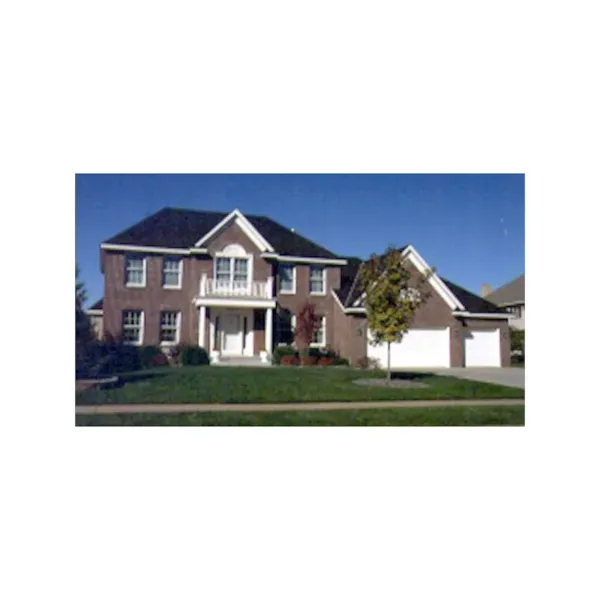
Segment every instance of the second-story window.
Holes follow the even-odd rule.
[[[280,293],[289,294],[295,294],[295,269],[293,265],[280,265],[279,270],[279,289]]]
[[[125,257],[125,282],[127,286],[138,287],[144,287],[146,278],[145,269],[145,258],[141,256],[130,255]]]
[[[248,278],[248,260],[244,258],[242,259],[236,258],[233,259],[234,263],[234,281],[239,282],[247,282]]]
[[[182,259],[175,257],[165,257],[163,260],[163,286],[166,288],[181,288],[182,276]]]
[[[242,258],[218,257],[216,260],[216,279],[219,285],[229,285],[232,281],[238,284],[246,284],[248,280],[248,258]]]
[[[311,294],[325,294],[325,270],[323,267],[311,266],[310,268],[309,289]]]

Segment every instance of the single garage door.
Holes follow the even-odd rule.
[[[402,341],[391,345],[391,355],[390,360],[392,368],[436,367],[450,367],[450,337],[449,328],[437,329],[413,329],[403,336]],[[379,359],[382,367],[387,368],[387,344],[373,346],[369,342],[367,352],[368,357]]]
[[[465,337],[465,367],[477,367],[486,366],[501,367],[500,342],[500,333],[498,328],[494,330],[470,330]]]

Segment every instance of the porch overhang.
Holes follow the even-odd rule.
[[[244,298],[222,298],[197,296],[194,300],[195,305],[198,307],[202,306],[211,307],[248,308],[263,308],[267,309],[276,307],[276,299]]]

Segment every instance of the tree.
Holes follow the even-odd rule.
[[[76,369],[76,374],[83,374],[89,366],[92,352],[91,351],[95,338],[91,322],[83,307],[87,297],[84,285],[79,279],[79,268],[76,266]]]
[[[407,259],[398,248],[390,246],[383,255],[371,255],[368,261],[362,263],[359,269],[359,286],[364,295],[364,303],[367,313],[367,324],[372,336],[370,343],[374,345],[387,344],[387,379],[391,380],[391,365],[390,360],[391,346],[392,342],[400,342],[412,324],[416,312],[428,299],[430,294],[425,285],[433,273],[433,269],[421,275],[413,273],[406,264]]]
[[[518,360],[524,362],[525,360],[525,331],[516,329],[511,327],[510,330],[510,337],[511,355],[515,355],[518,356]]]
[[[307,356],[309,351],[310,345],[320,324],[320,318],[316,313],[315,305],[306,301],[297,317],[297,323],[294,333],[294,337],[301,353]]]

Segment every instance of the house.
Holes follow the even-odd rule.
[[[97,339],[103,339],[103,299],[101,299],[93,304],[90,308],[85,311],[89,318],[92,328]]]
[[[292,342],[296,318],[307,299],[315,305],[321,323],[311,346],[332,348],[354,364],[362,357],[383,358],[384,349],[367,344],[366,314],[357,280],[361,258],[340,256],[267,217],[244,215],[237,209],[229,213],[207,212],[166,208],[101,243],[100,261],[105,283],[103,300],[92,307],[95,316],[102,318],[103,335],[119,337],[129,344],[170,346],[178,343],[198,345],[206,348],[214,363],[229,357],[259,357],[268,362],[275,346]],[[509,364],[508,314],[493,304],[434,274],[428,283],[433,289],[432,297],[417,313],[413,329],[391,350],[394,367],[500,366]],[[408,245],[403,251],[414,273],[430,268],[414,247]]]
[[[487,300],[504,309],[512,315],[509,321],[510,327],[520,330],[525,330],[525,275],[523,274],[494,291],[487,285],[482,285],[481,295]]]

